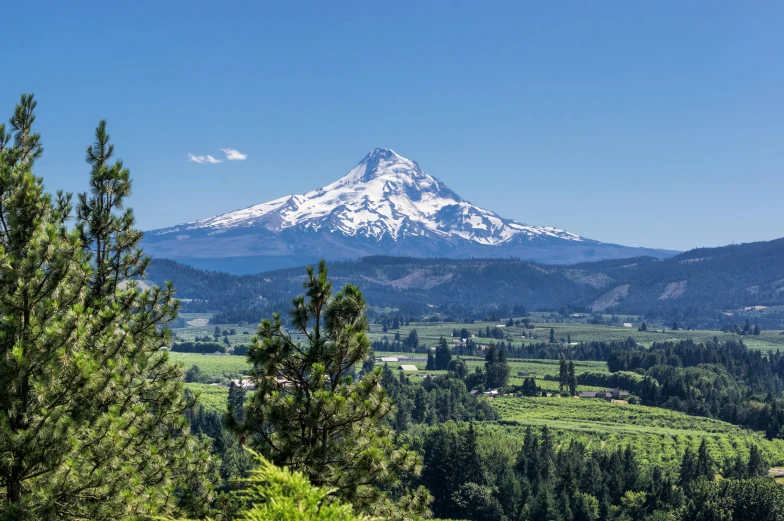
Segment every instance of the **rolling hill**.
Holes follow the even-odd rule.
[[[332,262],[328,265],[336,286],[350,282],[360,286],[369,304],[378,309],[395,309],[407,316],[423,317],[436,314],[460,319],[485,316],[493,312],[503,317],[521,310],[558,310],[562,308],[591,313],[637,314],[670,320],[674,318],[693,321],[695,327],[716,327],[750,313],[769,327],[784,327],[784,277],[784,238],[772,241],[692,250],[668,259],[645,257],[577,264],[572,266],[544,265],[516,259],[430,259],[375,256],[352,261]],[[181,297],[188,299],[187,310],[244,313],[251,321],[288,307],[288,300],[300,292],[304,274],[304,267],[282,269],[254,275],[239,276],[201,270],[168,260],[154,260],[148,279],[157,283],[173,279]]]

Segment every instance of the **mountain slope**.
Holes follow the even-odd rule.
[[[374,149],[344,177],[322,188],[300,195],[291,195],[244,209],[146,233],[145,249],[156,257],[172,258],[197,266],[222,269],[226,271],[244,273],[311,262],[323,256],[336,260],[379,254],[428,257],[518,257],[553,263],[570,263],[592,259],[607,259],[646,255],[665,257],[675,252],[626,247],[590,240],[558,228],[526,225],[500,216],[463,199],[434,177],[422,171],[418,164],[388,149]]]
[[[327,263],[336,287],[349,282],[359,285],[369,304],[378,308],[397,309],[406,317],[423,317],[436,313],[458,319],[483,317],[497,310],[499,317],[523,307],[532,310],[556,310],[567,305],[573,310],[645,315],[670,322],[676,319],[684,326],[719,328],[728,323],[741,323],[748,316],[765,328],[784,328],[784,238],[779,240],[689,251],[670,259],[659,260],[648,257],[587,263],[570,266],[541,265],[514,259],[432,259],[389,257],[370,257],[352,261]],[[149,272],[149,279],[159,284],[173,279],[180,297],[195,300],[185,303],[186,311],[232,312],[250,323],[287,307],[291,298],[302,291],[304,267],[277,270],[256,275],[235,276],[199,270],[167,260],[155,260]],[[759,310],[743,310],[758,306],[767,306]]]
[[[674,308],[698,310],[733,310],[755,306],[770,307],[784,305],[784,238],[775,240],[714,248],[695,249],[664,260],[645,258],[607,261],[575,265],[573,269],[604,277],[613,282],[606,286],[608,291],[599,290],[582,298],[579,302],[594,311],[619,310],[625,313],[652,312],[666,312]]]

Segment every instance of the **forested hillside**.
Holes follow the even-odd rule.
[[[524,310],[559,310],[566,308],[574,312],[631,314],[696,327],[720,329],[730,323],[741,323],[747,318],[768,328],[784,327],[784,295],[784,239],[772,241],[690,251],[669,259],[640,258],[580,264],[568,267],[541,265],[517,259],[425,259],[394,257],[372,257],[330,264],[335,281],[361,284],[370,305],[376,309],[393,308],[403,316],[425,318],[433,316],[458,319],[518,315]],[[303,269],[284,269],[256,275],[237,276],[199,270],[161,258],[153,262],[148,274],[150,280],[160,284],[167,280],[174,280],[187,311],[225,313],[227,322],[255,322],[299,292]]]
[[[755,306],[771,307],[784,304],[784,238],[771,241],[692,250],[669,259],[636,258],[619,261],[606,261],[576,265],[575,270],[591,273],[612,282],[599,291],[584,296],[576,302],[594,311],[616,311],[624,313],[664,313],[676,308],[696,314],[708,315],[716,311],[728,311]]]

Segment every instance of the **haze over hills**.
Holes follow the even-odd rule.
[[[665,258],[677,252],[624,246],[596,241],[553,227],[522,224],[472,204],[461,197],[436,178],[424,172],[415,161],[407,159],[388,149],[374,149],[345,176],[319,189],[300,195],[292,195],[232,212],[145,233],[144,250],[153,257],[173,259],[193,266],[243,274],[311,263],[323,257],[333,260],[353,259],[373,255],[463,258],[501,258],[516,257],[552,264],[568,264],[587,261],[645,256]]]
[[[420,318],[436,314],[456,319],[479,318],[498,310],[500,316],[525,308],[529,310],[557,310],[563,307],[585,313],[612,313],[637,314],[667,321],[678,320],[685,326],[717,328],[750,314],[765,328],[784,327],[784,238],[772,241],[692,250],[664,260],[649,257],[578,264],[573,266],[542,265],[514,259],[432,259],[389,257],[369,257],[354,261],[328,263],[331,278],[340,285],[350,282],[359,285],[370,306],[400,310],[400,314]],[[199,270],[167,260],[154,260],[148,277],[157,284],[173,279],[181,297],[196,300],[186,303],[186,311],[205,311],[226,313],[235,320],[254,322],[278,309],[302,291],[303,267],[278,270],[256,275],[237,276]]]

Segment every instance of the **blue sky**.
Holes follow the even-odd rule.
[[[117,150],[134,177],[133,205],[141,229],[163,227],[318,188],[342,176],[373,147],[388,147],[413,160],[471,202],[526,223],[557,226],[605,242],[678,249],[784,237],[784,61],[784,4],[780,2],[478,2],[123,2],[41,2],[24,23],[5,24],[0,109],[9,115],[21,92],[34,92],[39,102],[38,127],[47,150],[38,170],[49,189],[84,190],[88,176],[83,152],[99,119],[105,118]],[[235,149],[248,158],[229,162],[221,149]],[[188,154],[223,159],[215,164],[188,161]]]

